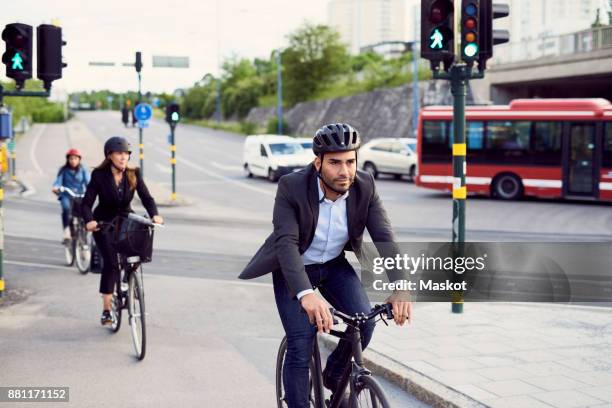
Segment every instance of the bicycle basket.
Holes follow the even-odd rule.
[[[73,217],[82,217],[81,205],[82,203],[82,198],[73,198],[71,201],[71,213]]]
[[[128,256],[139,256],[142,262],[150,262],[152,258],[153,242],[153,228],[128,218],[120,218],[117,221],[114,233],[113,245],[118,253]]]

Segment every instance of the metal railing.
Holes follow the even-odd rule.
[[[527,61],[543,58],[591,52],[604,49],[612,49],[612,26],[606,26],[581,31],[573,33],[553,36],[545,36],[535,39],[517,42],[513,42],[501,45],[495,47],[493,62],[499,64]]]

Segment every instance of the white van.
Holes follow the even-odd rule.
[[[293,137],[278,135],[252,135],[246,137],[244,145],[243,156],[243,168],[247,177],[258,176],[264,177],[273,182],[277,181],[281,176],[301,169],[307,166],[313,159],[312,154],[309,154]]]

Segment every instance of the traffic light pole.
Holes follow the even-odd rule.
[[[139,123],[139,152],[140,168],[140,172],[143,177],[144,177],[144,153],[143,134],[143,130]],[[141,103],[142,102],[141,83],[141,74],[142,73],[138,72],[138,103],[137,105]]]
[[[465,64],[454,64],[450,70],[450,74],[434,71],[434,79],[446,79],[451,81],[451,91],[453,98],[453,133],[452,156],[453,176],[452,191],[453,203],[452,236],[453,253],[454,257],[463,257],[465,252],[465,230],[467,190],[466,183],[466,172],[467,166],[466,157],[467,149],[465,128],[466,126],[465,111],[468,80],[485,77],[483,72],[473,73],[471,67]],[[452,313],[463,313],[463,292],[453,292],[452,299]],[[460,280],[459,274],[454,273],[454,279]]]
[[[175,130],[176,124],[171,122],[170,126],[171,130],[171,156],[172,178],[172,191],[171,200],[174,201],[176,200],[176,153],[175,134]]]

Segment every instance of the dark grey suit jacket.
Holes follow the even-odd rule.
[[[277,190],[273,214],[274,230],[250,261],[239,276],[240,279],[252,279],[280,269],[288,285],[291,295],[294,296],[301,291],[312,288],[301,257],[311,244],[317,226],[319,207],[318,179],[314,165],[310,164],[303,170],[281,177]],[[344,249],[354,251],[359,259],[362,245],[364,229],[367,228],[374,243],[393,243],[394,239],[391,225],[377,193],[373,177],[367,173],[358,170],[347,200],[347,212],[349,241]],[[397,247],[393,244],[384,246],[384,256],[395,256]],[[388,276],[392,282],[400,275]],[[377,246],[380,253],[382,247]],[[396,251],[388,251],[392,247]],[[388,275],[396,273],[392,270]]]

